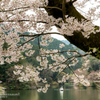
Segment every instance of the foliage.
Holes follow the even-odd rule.
[[[47,69],[46,69],[42,71],[41,70],[40,76],[44,79],[45,77],[48,82],[49,83],[50,83],[54,80],[52,79],[53,77],[53,72],[51,70]]]
[[[100,70],[100,61],[97,59],[91,56],[90,55],[89,61],[90,59],[90,64],[91,64],[88,70],[88,72]]]

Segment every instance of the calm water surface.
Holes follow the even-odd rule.
[[[59,88],[54,89],[52,88],[48,88],[50,89],[46,92],[48,93],[44,93],[40,92],[39,94],[36,90],[14,90],[6,91],[6,95],[2,96],[2,98],[0,98],[0,100],[100,100],[100,90],[95,89],[91,88],[84,89],[82,88],[80,89],[76,87],[77,88],[70,88],[66,87],[65,89],[64,87],[64,91],[60,91]]]

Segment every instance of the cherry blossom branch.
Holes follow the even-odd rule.
[[[22,22],[27,21],[25,22],[29,21],[28,22],[31,20],[0,20],[0,22]]]
[[[41,21],[29,20],[24,20],[26,19],[20,20],[4,20],[0,19],[0,23],[7,22],[31,22],[29,21],[39,23],[49,24],[49,23],[45,21]],[[57,24],[56,24],[52,25],[53,27],[54,25],[59,28],[61,28],[61,26]]]
[[[77,76],[73,70],[69,65],[75,58],[73,59],[66,64],[67,66],[59,73],[58,74],[54,80],[56,80],[59,76],[61,73],[62,72],[67,68],[69,68],[72,72],[77,78],[80,82],[80,78],[78,77]]]
[[[19,35],[19,37],[24,37],[22,36],[27,37],[31,37],[44,35],[51,34],[55,34],[62,35],[58,32],[46,32],[48,33],[41,34],[29,35]]]
[[[34,39],[38,37],[38,45],[40,50],[39,36],[43,35],[52,34],[61,34],[59,33],[56,32],[52,33],[41,34],[29,35],[19,35],[19,37],[34,37],[30,39],[19,46],[18,47],[18,48],[29,42]]]
[[[41,21],[29,20],[24,20],[26,19],[20,20],[4,20],[0,19],[0,22],[27,22],[31,21],[39,23],[42,23],[49,24],[45,21]]]
[[[58,74],[55,78],[54,81],[58,78],[61,73],[62,72],[66,69],[71,62],[71,60],[64,69],[59,73]]]
[[[62,34],[55,32],[51,33],[47,32],[49,33],[41,34],[29,35],[19,35],[19,37],[34,37],[30,39],[19,46],[18,47],[18,48],[29,42],[34,39],[42,35],[53,34],[57,34],[61,35]],[[39,38],[38,41],[38,45],[40,45],[39,42]],[[39,47],[40,49],[40,46]]]
[[[56,80],[59,76],[61,73],[62,72],[67,68],[69,68],[78,79],[80,81],[79,77],[77,77],[75,73],[71,67],[68,65],[76,58],[73,59],[67,63],[65,68],[63,68],[63,70],[59,73],[58,74],[54,80]]]
[[[67,52],[70,52],[68,51],[60,51],[51,53],[40,54],[42,55],[55,54]],[[89,55],[88,53],[87,53],[83,55],[82,56],[79,52],[79,55],[72,56],[68,58],[68,60],[74,57],[81,57]],[[78,52],[76,51],[69,51],[72,52]]]
[[[34,55],[27,57],[29,58],[34,57],[47,55],[54,54],[62,53],[69,52],[75,52],[79,54],[79,55],[72,56],[67,59],[66,61],[62,62],[62,64],[66,62],[70,59],[75,57],[79,58],[77,57],[83,57],[89,55],[88,53],[87,53],[83,55],[74,50],[71,51],[67,50],[68,51],[64,50],[66,51],[60,51],[56,52],[48,53],[38,55]],[[58,65],[57,64],[57,66],[58,66]]]
[[[0,12],[10,12],[21,9],[32,8],[29,6],[25,6],[27,7],[21,7],[12,9],[6,10],[0,10]]]
[[[25,44],[36,38],[37,37],[34,37],[30,39],[19,46],[17,47],[19,48]]]
[[[72,68],[68,65],[68,67],[77,78],[80,82],[80,78],[78,77],[77,76]]]
[[[21,7],[12,9],[4,10],[0,10],[0,12],[11,12],[17,10],[24,9],[31,8],[31,6],[27,6],[25,7]],[[53,6],[55,7],[51,6],[45,6],[47,7],[43,6],[45,7],[38,7],[41,8],[48,8],[53,9],[57,9],[61,11],[63,10],[58,7],[57,7]]]
[[[13,16],[17,14],[13,14],[6,19],[8,19]],[[25,8],[22,12],[21,10],[20,13],[27,11]]]

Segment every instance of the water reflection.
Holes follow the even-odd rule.
[[[79,88],[77,86],[73,86],[73,87],[75,90]]]
[[[4,97],[0,100],[39,100],[38,96],[38,92],[35,90],[9,90],[11,91],[6,91],[6,95],[4,95]],[[16,95],[17,94],[19,95]]]
[[[1,100],[100,100],[100,90],[98,90],[90,88],[85,89],[83,88],[79,88],[81,89],[77,88],[75,89],[71,87],[67,88],[69,87],[64,87],[64,90],[62,91],[60,91],[60,88],[52,89],[54,88],[48,88],[50,89],[46,92],[48,93],[44,93],[40,92],[39,94],[36,90],[19,90],[13,91],[15,90],[11,91],[5,91],[8,93],[14,93],[12,94],[16,93],[20,93],[20,95],[18,96],[9,96],[6,98],[4,98],[0,99]]]
[[[63,99],[63,94],[64,90],[63,87],[59,87],[61,88],[59,90],[61,99]]]

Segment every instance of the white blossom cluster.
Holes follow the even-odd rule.
[[[93,53],[94,53],[98,50],[96,48],[93,48]]]
[[[66,46],[64,44],[60,44],[59,47],[62,48]]]
[[[33,46],[29,43],[27,43],[22,46],[21,45],[20,43],[19,45],[20,40],[19,35],[18,35],[16,30],[11,30],[11,31],[6,33],[6,31],[2,28],[6,28],[4,27],[6,26],[2,25],[0,27],[0,42],[1,40],[0,47],[0,63],[1,65],[5,63],[4,62],[10,63],[13,62],[18,62],[21,57],[21,59],[25,59],[25,57],[20,53],[27,51],[28,50],[29,50],[29,51],[25,53],[27,54],[25,55],[30,56],[35,52],[34,50],[30,50],[28,49],[31,49],[32,47]]]
[[[85,38],[89,38],[89,36],[91,33],[95,33],[94,34],[98,31],[99,33],[100,30],[94,30],[94,26],[96,25],[93,25],[91,21],[81,20],[81,22],[80,22],[76,19],[73,17],[68,17],[66,14],[66,23],[63,23],[61,27],[62,28],[57,30],[61,33],[60,34],[64,35],[64,34],[69,36],[73,36],[74,35],[73,32],[78,31],[80,31],[83,35]]]
[[[38,56],[36,57],[37,61],[41,62],[40,63],[40,66],[42,66],[42,69],[41,67],[38,67],[39,70],[42,70],[44,68],[48,68],[46,67],[49,66],[49,70],[50,69],[54,72],[62,72],[64,68],[68,67],[67,66],[66,64],[68,61],[69,63],[70,61],[69,66],[73,66],[77,64],[78,62],[77,58],[73,57],[78,55],[79,54],[75,51],[71,52],[72,51],[67,51],[71,53],[70,54],[69,58],[67,58],[62,54],[58,54],[58,52],[61,52],[55,49],[53,50],[48,50],[41,48],[40,51],[40,53],[42,56]],[[48,60],[48,59],[46,58],[51,57],[52,60],[56,62],[53,63],[48,65]],[[41,57],[43,56],[47,56],[45,57]]]
[[[35,51],[36,50],[28,50],[30,51],[24,53],[28,56],[29,56],[33,55]]]
[[[61,18],[56,19],[52,16],[48,16],[48,15],[45,11],[38,7],[44,7],[48,5],[48,0],[28,0],[30,1],[22,0],[17,0],[19,1],[11,0],[7,0],[5,3],[5,0],[2,0],[1,2],[0,0],[1,4],[1,13],[0,11],[1,20],[3,20],[5,25],[6,25],[6,29],[11,29],[12,27],[19,31],[20,32],[24,32],[32,28],[35,30],[36,30],[37,33],[41,33],[49,29],[50,29],[50,27],[55,25],[62,26],[60,27],[62,28],[57,30],[59,31],[61,35],[62,35],[66,34],[64,35],[72,36],[74,31],[81,31],[84,37],[89,38],[89,35],[92,33],[96,33],[94,29],[94,25],[90,22],[92,21],[87,21],[83,20],[80,22],[76,19],[73,17],[69,18],[71,17],[66,16],[66,22],[65,24]],[[37,14],[33,14],[29,15],[25,13],[28,11],[31,10],[35,12]],[[25,20],[27,21],[16,22],[19,20]],[[7,21],[9,20],[12,20],[12,22]],[[8,10],[8,12],[2,12],[5,11]],[[68,0],[65,2],[69,2]],[[100,30],[96,30],[99,31],[100,31]],[[12,11],[9,11],[10,10]]]
[[[99,11],[100,7],[100,1],[98,0],[80,0],[82,1],[78,0],[74,3],[74,5],[78,10],[79,12],[85,16],[88,20],[92,20],[93,21],[98,20],[98,19],[100,16],[99,12],[100,14],[100,9]],[[86,7],[87,11],[84,11]],[[88,5],[89,5],[89,6],[88,7]],[[81,10],[82,9],[84,10]]]
[[[49,35],[46,35],[42,36],[40,44],[42,46],[48,46],[52,41],[53,43],[53,38],[52,40],[51,35],[47,34]]]
[[[45,85],[45,87],[42,87],[36,90],[39,92],[41,92],[41,91],[45,93],[47,92],[48,88],[49,87],[50,87],[49,83],[48,85],[47,82],[46,78],[43,79],[39,77],[39,73],[40,74],[38,70],[36,68],[32,68],[29,66],[25,67],[22,65],[16,65],[14,66],[15,70],[13,71],[14,75],[15,75],[19,78],[16,78],[21,82],[25,82],[26,80],[26,82],[30,81],[34,81],[37,86],[38,84],[38,82],[42,81]]]
[[[15,65],[15,71],[14,69],[13,73],[18,76],[18,80],[21,82],[28,81],[32,81],[33,79],[36,83],[42,79],[40,78],[39,77],[39,73],[35,68],[33,69],[29,67],[24,68],[23,65]],[[43,79],[43,81],[44,81],[44,80]]]
[[[12,31],[7,34],[6,34],[2,31],[4,30],[0,28],[1,33],[0,34],[0,42],[1,40],[0,47],[0,64],[4,64],[4,60],[5,61],[9,63],[11,63],[13,60],[15,62],[19,60],[19,58],[22,58],[23,60],[23,56],[21,54],[20,48],[17,48],[17,45],[16,45],[20,40],[17,34],[15,34],[17,33]],[[4,58],[5,57],[7,58]]]
[[[88,70],[91,65],[90,60],[89,61],[88,56],[87,56],[83,57],[83,59],[84,61],[82,65],[82,70]]]
[[[86,79],[85,80],[84,75],[78,75],[76,74],[72,76],[73,81],[74,79],[74,84],[77,85],[80,83],[84,85],[85,86],[90,86],[90,82]]]
[[[67,82],[65,81],[69,79],[69,75],[67,74],[63,76],[61,80],[58,79],[58,83]]]
[[[47,67],[48,62],[47,57],[42,57],[42,59],[40,63],[40,67],[41,65],[45,70]]]
[[[98,79],[100,79],[100,72],[98,72],[97,75],[98,75]]]

